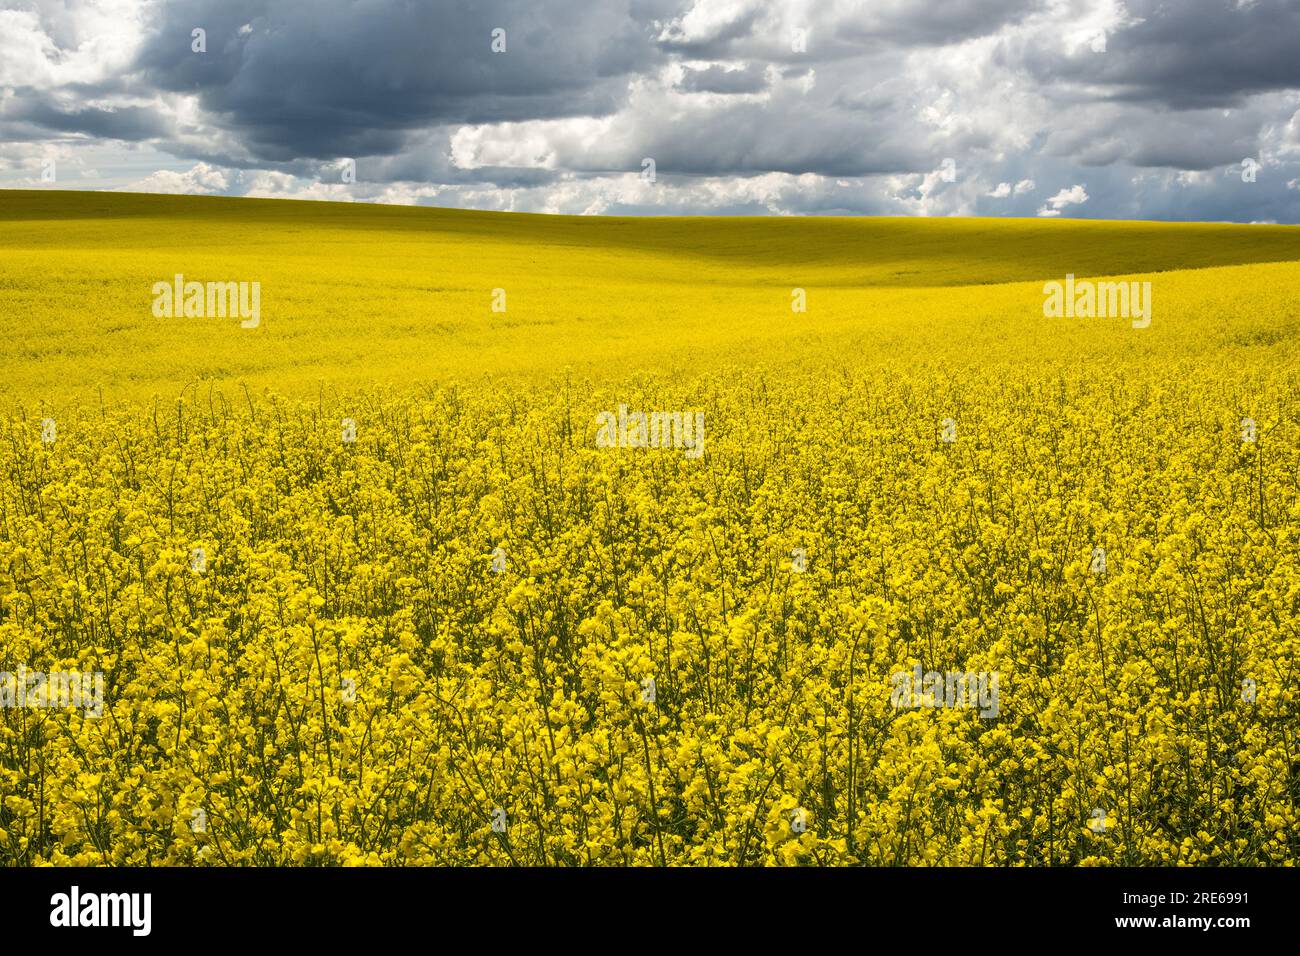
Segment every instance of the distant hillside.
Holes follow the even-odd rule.
[[[704,349],[740,362],[755,354],[787,355],[803,349],[877,349],[931,335],[935,344],[915,350],[928,357],[969,343],[971,360],[996,361],[1009,334],[1045,362],[1104,344],[1085,328],[1042,325],[1040,282],[1066,275],[1167,274],[1158,293],[1165,311],[1148,340],[1192,329],[1170,323],[1170,307],[1199,297],[1249,323],[1248,287],[1290,281],[1300,254],[1300,227],[1035,220],[824,218],[638,218],[548,216],[340,203],[46,191],[0,191],[0,357],[6,370],[0,397],[168,395],[198,381],[240,382],[290,390],[332,385],[388,384],[509,372],[553,372],[566,365],[603,368],[690,361]],[[220,318],[157,318],[151,312],[152,288],[180,274],[193,281],[260,283],[262,322],[255,330]],[[1268,278],[1198,279],[1179,271],[1234,266],[1265,268]],[[807,291],[808,313],[790,311],[793,288]],[[1071,342],[1040,335],[1046,327],[1085,337]],[[506,312],[491,311],[495,289],[505,289]],[[1272,288],[1269,309],[1289,299]]]

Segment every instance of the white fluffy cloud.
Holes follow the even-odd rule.
[[[145,0],[97,0],[93,3],[76,2],[0,3],[0,87],[29,87],[41,90],[63,88],[76,84],[97,84],[113,78],[129,68],[145,39],[147,15]]]
[[[1088,201],[1089,197],[1084,185],[1075,184],[1067,189],[1062,189],[1046,201],[1044,205],[1039,208],[1037,215],[1041,217],[1049,217],[1061,215],[1062,210],[1071,205],[1080,205]]]
[[[159,170],[124,187],[124,191],[169,194],[201,195],[223,193],[228,189],[231,178],[229,173],[215,168],[205,163],[199,163],[185,171]]]

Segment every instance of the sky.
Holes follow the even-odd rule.
[[[361,201],[572,214],[950,215],[1300,223],[1300,0],[372,0],[0,0],[0,188],[110,190]]]

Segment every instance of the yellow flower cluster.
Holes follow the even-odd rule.
[[[1293,376],[1232,385],[1170,368],[1135,380],[1132,370],[994,375],[975,369],[781,367],[775,364],[640,379],[635,388],[536,381],[507,391],[483,385],[307,401],[210,397],[170,409],[81,410],[60,420],[52,443],[29,414],[4,420],[0,466],[0,671],[103,673],[104,708],[8,706],[0,710],[0,864],[265,865],[1274,864],[1294,862],[1300,833],[1297,675],[1300,662],[1300,457]],[[597,447],[597,415],[620,404],[705,413],[707,450],[696,459],[675,448]],[[996,715],[969,708],[896,706],[890,676],[915,669],[997,675]],[[1247,441],[1242,408],[1258,422]]]

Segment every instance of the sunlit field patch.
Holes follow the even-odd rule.
[[[1300,421],[1297,410],[1300,231],[1290,227],[949,220],[586,219],[241,200],[9,192],[0,202],[0,860],[7,864],[877,864],[946,865],[1287,864],[1296,859],[1300,786]],[[1044,315],[1045,285],[1066,278],[1150,283],[1150,325],[1115,316]],[[175,279],[260,284],[260,319],[153,311],[155,285]],[[57,675],[102,675],[102,712],[49,692]]]

